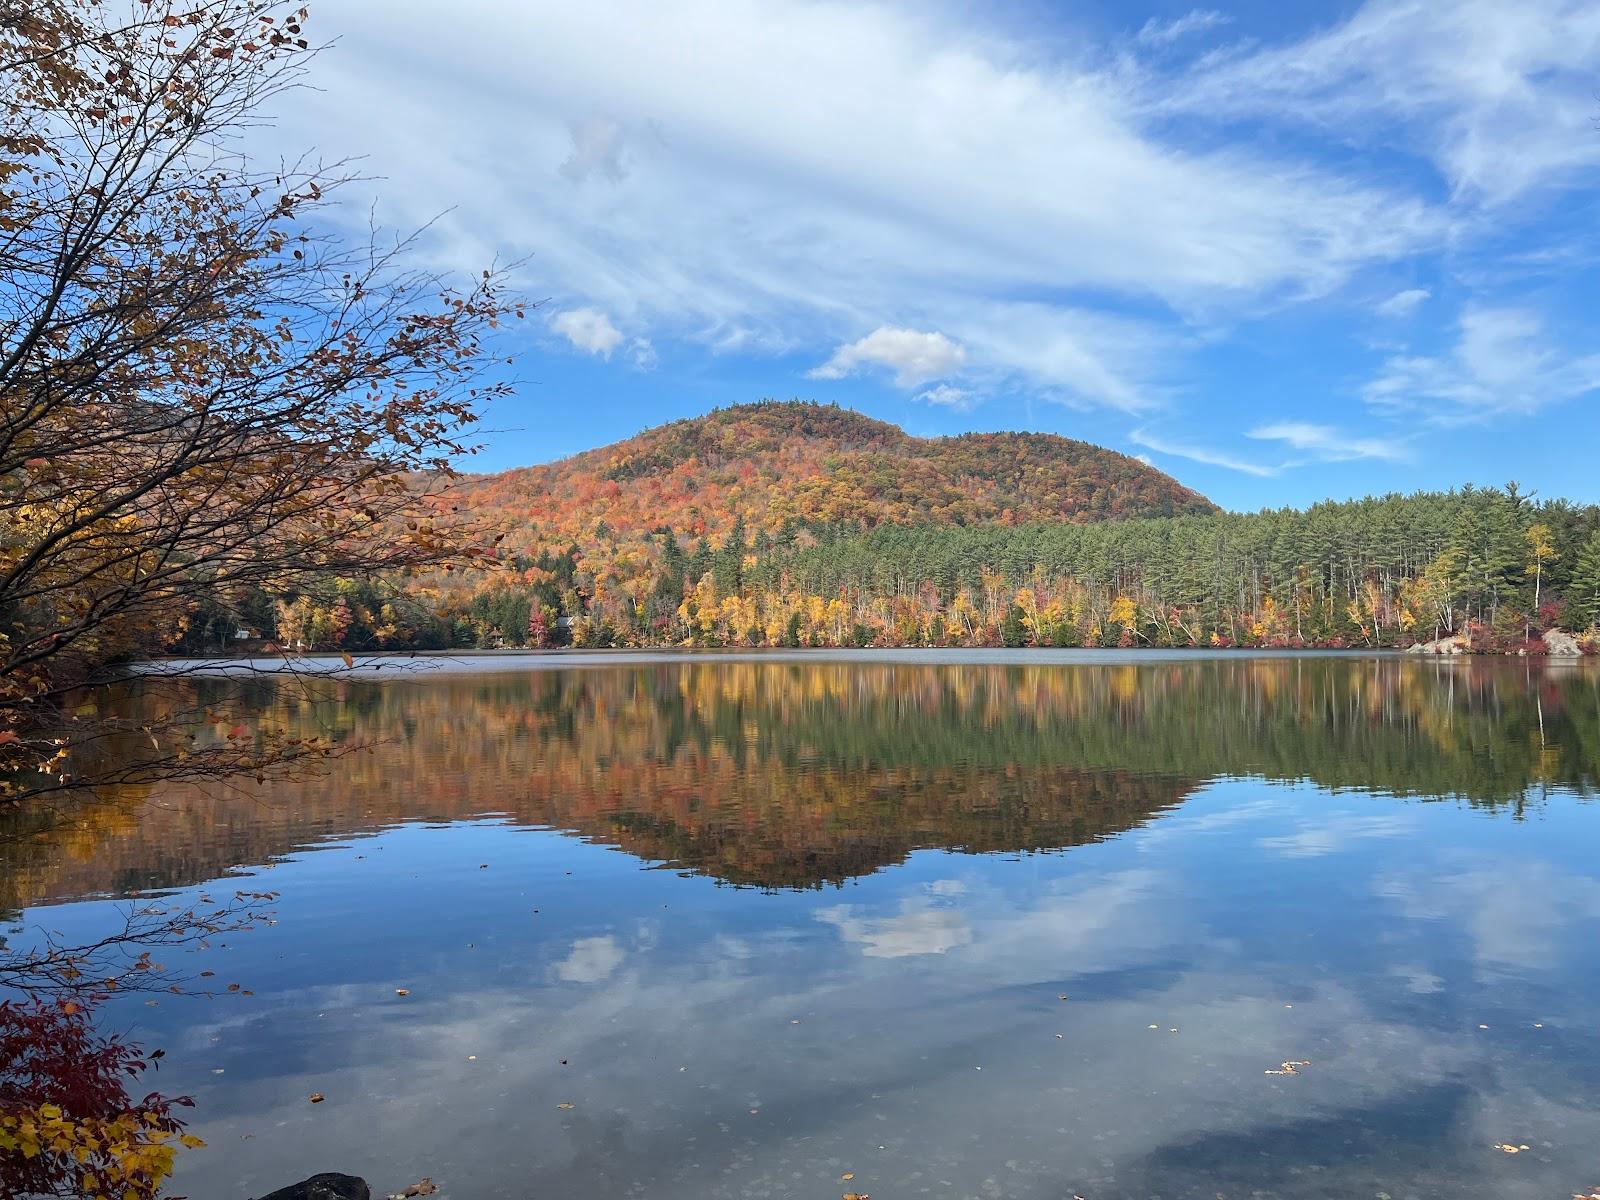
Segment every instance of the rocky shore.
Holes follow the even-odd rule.
[[[1584,651],[1577,638],[1571,633],[1556,628],[1542,634],[1543,655],[1551,658],[1572,659],[1583,657]],[[1411,654],[1444,656],[1469,654],[1474,653],[1468,637],[1463,633],[1427,642],[1417,643],[1407,648],[1406,652]],[[1523,646],[1505,653],[1527,656],[1531,652],[1538,652],[1538,647]]]

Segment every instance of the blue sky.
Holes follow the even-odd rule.
[[[344,0],[316,11],[318,33],[337,42],[313,67],[315,90],[291,94],[271,136],[332,159],[361,154],[368,181],[347,193],[351,222],[430,227],[421,252],[445,270],[525,257],[521,288],[545,304],[518,332],[518,394],[491,413],[492,444],[474,465],[489,470],[562,456],[676,417],[765,396],[834,400],[925,435],[1014,428],[1061,432],[1141,456],[1231,508],[1515,479],[1545,495],[1600,501],[1600,0],[1368,0],[1363,4],[817,3],[801,0],[695,0],[658,4],[521,0]]]

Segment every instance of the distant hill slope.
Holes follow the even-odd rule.
[[[1037,520],[1078,522],[1217,511],[1207,499],[1135,458],[1083,442],[1048,434],[980,433],[931,440],[912,436],[897,427],[830,404],[770,401],[728,408],[651,429],[626,440],[549,464],[462,479],[454,503],[508,533],[502,548],[513,555],[599,541],[622,547],[664,526],[692,538],[708,535],[718,541],[740,517],[750,531],[778,532],[786,523],[871,528],[879,525],[1015,523]]]

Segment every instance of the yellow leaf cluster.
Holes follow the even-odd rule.
[[[80,1168],[84,1196],[90,1200],[153,1200],[172,1171],[178,1146],[193,1149],[205,1145],[200,1138],[163,1129],[156,1112],[126,1112],[109,1119],[71,1117],[54,1104],[42,1104],[17,1111],[0,1113],[0,1154],[18,1154],[29,1160],[48,1155],[73,1162]]]

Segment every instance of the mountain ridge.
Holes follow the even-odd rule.
[[[717,409],[640,431],[633,436],[548,463],[460,477],[453,489],[453,503],[508,530],[504,552],[525,555],[591,541],[624,544],[666,528],[691,538],[724,537],[736,522],[773,535],[788,527],[1014,523],[1042,520],[1074,522],[1219,511],[1209,500],[1138,459],[1090,443],[1049,433],[975,432],[936,438],[919,438],[888,422],[839,406],[806,401],[764,401]]]

